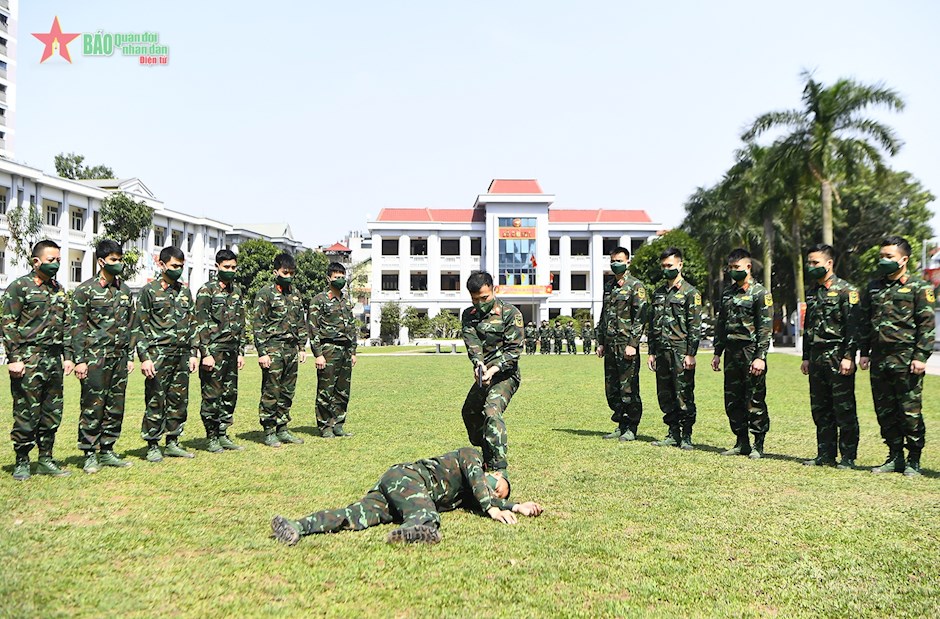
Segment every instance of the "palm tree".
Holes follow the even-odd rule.
[[[784,128],[790,132],[781,140],[782,148],[794,153],[801,153],[802,164],[820,188],[821,197],[823,242],[832,245],[833,239],[832,196],[838,197],[836,181],[840,172],[851,174],[859,164],[869,164],[878,170],[882,169],[882,150],[893,157],[899,150],[902,144],[891,127],[862,115],[869,106],[884,106],[895,111],[903,110],[905,103],[897,93],[881,84],[867,85],[843,78],[828,87],[813,79],[811,74],[805,71],[801,75],[805,82],[802,98],[804,108],[772,112],[759,116],[741,138],[749,142],[772,128]]]

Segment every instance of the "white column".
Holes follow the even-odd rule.
[[[568,296],[571,291],[571,240],[570,235],[564,234],[560,237],[559,243],[560,263],[558,286],[562,291],[562,296]]]
[[[403,234],[399,238],[399,293],[401,297],[410,299],[410,263],[411,259],[410,252],[410,235]]]
[[[427,270],[428,284],[428,296],[429,300],[439,299],[441,294],[441,244],[439,234],[435,233],[428,234],[428,266]],[[430,308],[429,309],[429,317],[432,316]]]
[[[470,272],[474,270],[473,261],[477,260],[477,257],[471,256],[471,237],[467,233],[460,236],[460,247],[459,251],[460,255],[460,261],[458,269],[460,278],[460,284],[459,288],[462,288],[463,284],[469,276]]]
[[[608,258],[603,251],[603,235],[599,233],[593,233],[591,243],[591,257],[592,255],[589,286],[590,290],[591,308],[592,316],[596,325],[603,298],[604,272],[608,263]]]

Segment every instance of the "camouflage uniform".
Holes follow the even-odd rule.
[[[190,290],[179,281],[169,284],[161,277],[145,285],[139,292],[134,331],[137,353],[141,362],[150,361],[154,362],[155,376],[145,380],[146,411],[142,420],[141,437],[153,446],[165,434],[167,443],[175,442],[183,432],[188,412],[189,380],[189,359],[197,355],[196,327],[193,310],[194,306]]]
[[[54,278],[45,283],[36,275],[31,273],[14,280],[4,293],[2,299],[2,334],[9,363],[22,362],[26,365],[22,378],[9,378],[13,405],[13,426],[10,437],[18,460],[25,460],[34,445],[38,445],[40,457],[51,457],[57,430],[61,422],[63,407],[63,371],[62,356],[64,352],[66,301],[65,290]]]
[[[540,346],[540,354],[550,354],[552,351],[552,328],[545,322],[540,328],[539,332]]]
[[[556,324],[553,328],[552,331],[554,342],[554,352],[559,355],[563,353],[564,347],[564,329],[560,324]]]
[[[690,440],[696,417],[696,407],[694,399],[695,379],[695,369],[684,370],[684,359],[686,355],[696,356],[701,336],[702,308],[701,293],[684,279],[680,278],[675,287],[664,283],[655,290],[653,294],[648,341],[649,354],[655,358],[655,372],[658,402],[663,414],[663,420],[669,429],[669,435],[678,443],[682,440]]]
[[[125,399],[128,376],[128,364],[132,359],[132,334],[134,315],[133,299],[129,287],[117,277],[109,285],[105,277],[99,276],[81,283],[73,293],[70,309],[70,351],[75,364],[87,364],[87,376],[81,382],[81,412],[78,431],[78,449],[90,453],[97,448],[103,453],[113,450],[113,446],[120,436],[125,410]]]
[[[594,329],[590,323],[585,323],[582,327],[581,334],[583,345],[583,350],[584,354],[592,354],[592,342],[595,336]]]
[[[488,386],[478,387],[475,381],[466,398],[461,412],[471,443],[482,449],[485,466],[489,470],[507,469],[507,439],[503,414],[521,382],[518,360],[522,349],[523,331],[523,321],[521,313],[516,307],[497,298],[493,307],[488,314],[483,315],[474,307],[467,308],[462,314],[462,333],[468,355],[475,368],[482,363],[488,368],[495,366],[499,368]]]
[[[841,361],[845,359],[854,361],[858,345],[859,295],[856,287],[833,275],[823,285],[816,283],[809,291],[803,330],[803,361],[809,362],[809,381],[812,416],[817,430],[817,457],[819,461],[834,462],[838,450],[844,459],[856,460],[859,440],[859,426],[856,409],[855,386],[855,372],[848,376],[840,374]]]
[[[330,289],[315,296],[309,307],[308,328],[311,349],[314,357],[325,356],[326,366],[321,370],[317,370],[318,382],[316,413],[318,429],[322,432],[336,428],[341,431],[346,418],[351,386],[352,358],[357,352],[356,326],[351,304],[346,295],[337,295]]]
[[[933,350],[935,335],[934,291],[930,284],[920,279],[905,276],[898,280],[876,279],[869,284],[861,304],[860,339],[860,355],[871,359],[871,386],[876,414],[883,438],[893,456],[903,461],[903,447],[908,449],[907,463],[919,466],[921,453],[925,443],[925,427],[922,412],[922,392],[924,376],[912,374],[909,369],[912,361],[926,362]]]
[[[198,290],[195,306],[198,344],[202,358],[212,356],[215,363],[211,370],[200,364],[199,372],[202,400],[200,413],[208,438],[224,437],[232,423],[238,395],[238,357],[245,355],[245,298],[241,286],[235,282],[222,283],[216,276]]]
[[[291,418],[290,411],[295,391],[298,371],[298,354],[306,345],[306,329],[302,299],[293,286],[283,288],[275,283],[271,283],[258,290],[253,309],[253,327],[254,341],[259,357],[271,356],[271,366],[262,370],[262,384],[259,411],[260,422],[267,435],[285,429]]]
[[[451,511],[463,506],[480,510],[484,513],[492,507],[510,510],[515,504],[496,497],[487,485],[479,451],[466,447],[440,456],[391,467],[364,498],[344,508],[316,512],[300,520],[302,535],[339,532],[345,530],[362,530],[376,525],[397,522],[407,527],[422,525],[440,528],[440,512]]]
[[[538,338],[538,329],[531,321],[525,328],[524,334],[525,338],[525,346],[526,354],[535,354],[536,350],[536,342]]]
[[[596,333],[598,347],[604,346],[605,393],[608,405],[613,412],[611,420],[618,424],[620,435],[628,430],[635,435],[642,416],[642,404],[639,386],[639,373],[640,361],[639,346],[647,320],[647,294],[643,284],[628,273],[624,273],[622,283],[615,279],[605,284],[603,303]],[[638,351],[632,358],[625,357],[626,346],[633,346]]]
[[[758,452],[763,452],[763,440],[771,425],[766,403],[766,381],[767,369],[758,376],[750,374],[751,363],[756,359],[766,360],[772,336],[773,299],[771,293],[749,276],[744,282],[727,286],[723,292],[715,327],[714,355],[719,356],[724,355],[724,394],[725,408],[731,430],[739,440],[750,445],[748,430],[754,435]]]
[[[577,334],[573,326],[570,322],[565,328],[565,335],[567,343],[567,352],[570,354],[577,354],[576,341]]]

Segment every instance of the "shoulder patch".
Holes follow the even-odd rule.
[[[517,313],[515,316],[514,322],[515,326],[521,328],[524,326],[523,319],[521,313]]]
[[[764,303],[766,307],[772,307],[773,305],[773,299],[772,294],[768,292],[768,293],[765,294]]]
[[[905,286],[899,289],[898,292],[903,293],[907,293],[911,292],[911,288]]]
[[[702,304],[701,294],[699,293],[695,293],[694,298],[694,304],[697,306],[701,306]]]
[[[935,292],[930,286],[925,289],[925,297],[928,303],[935,304]]]
[[[645,288],[641,284],[636,290],[636,296],[641,300],[645,300],[646,298],[646,292]]]
[[[829,291],[827,294],[827,296],[831,297],[835,297],[839,296],[839,293],[836,291]]]
[[[848,297],[850,305],[855,305],[859,303],[859,294],[857,290],[850,290]]]

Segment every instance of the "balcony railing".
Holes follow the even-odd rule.
[[[10,6],[9,4],[9,0],[0,0],[0,8],[9,11]]]

